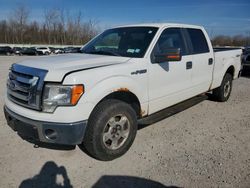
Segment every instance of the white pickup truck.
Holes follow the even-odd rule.
[[[10,70],[7,85],[4,110],[8,125],[24,139],[36,144],[43,143],[69,145],[78,145],[84,148],[89,155],[100,160],[112,160],[124,154],[131,146],[136,136],[138,121],[144,118],[149,118],[167,108],[198,95],[211,91],[214,98],[220,101],[227,101],[230,95],[232,87],[232,80],[237,78],[240,72],[241,64],[241,49],[218,49],[214,51],[208,36],[203,27],[190,25],[165,23],[167,24],[147,24],[123,26],[107,30],[92,40],[81,49],[82,54],[70,54],[47,57],[42,57],[13,64]]]

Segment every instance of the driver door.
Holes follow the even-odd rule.
[[[151,114],[158,111],[175,104],[189,98],[192,96],[190,89],[192,85],[191,79],[192,71],[192,55],[189,55],[188,49],[185,41],[183,35],[182,29],[178,28],[168,28],[163,31],[154,47],[153,51],[151,55],[151,62],[149,65],[149,89],[149,114]],[[180,47],[182,58],[180,61],[171,61],[158,63],[154,63],[153,59],[156,54],[164,54],[164,50],[166,52],[167,49],[176,49]]]

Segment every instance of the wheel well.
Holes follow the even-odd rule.
[[[229,74],[233,76],[231,77],[234,77],[235,69],[233,66],[231,66],[227,69],[226,73],[230,73]]]
[[[108,95],[101,100],[98,104],[104,101],[104,100],[111,99],[115,99],[120,100],[127,103],[131,105],[131,106],[135,111],[138,117],[141,117],[142,116],[140,103],[136,95],[129,91],[118,91],[114,92]]]

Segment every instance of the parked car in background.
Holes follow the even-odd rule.
[[[64,53],[64,49],[62,48],[49,47],[49,48],[51,52],[51,54],[60,54]]]
[[[39,55],[40,52],[37,51],[35,47],[28,48],[26,47],[22,49],[20,53],[22,55]]]
[[[82,49],[80,47],[76,47],[72,49],[71,53],[81,53],[80,49]]]
[[[244,48],[243,51],[243,55],[245,55],[250,54],[250,46],[248,46]]]
[[[65,48],[64,49],[65,53],[80,53],[80,47],[67,47]]]
[[[7,46],[3,46],[1,47],[0,48],[0,54],[5,55],[12,55],[13,53],[13,51],[11,47]]]
[[[17,55],[21,55],[22,48],[20,47],[13,47],[13,53]]]
[[[243,70],[247,68],[247,67],[250,68],[250,46],[247,47],[246,46],[243,50],[242,61],[242,66]]]
[[[36,49],[38,53],[38,54],[45,55],[49,55],[51,52],[50,48],[46,47],[38,47],[40,48],[36,48]]]
[[[51,55],[52,54],[54,54],[56,49],[57,48],[51,47],[49,47]]]
[[[243,67],[241,68],[245,69],[246,67],[250,67],[250,54],[246,54],[248,55],[244,55],[243,58],[242,65]]]
[[[56,54],[60,54],[65,53],[64,49],[62,48],[55,48],[54,53]]]
[[[73,48],[74,47],[65,47],[64,50],[65,53],[70,53]]]

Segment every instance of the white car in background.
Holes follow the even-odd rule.
[[[64,50],[61,48],[56,48],[54,51],[55,54],[60,54],[64,53]]]
[[[40,54],[44,55],[48,55],[52,52],[51,51],[48,47],[38,47],[40,48],[36,48],[37,52]]]

